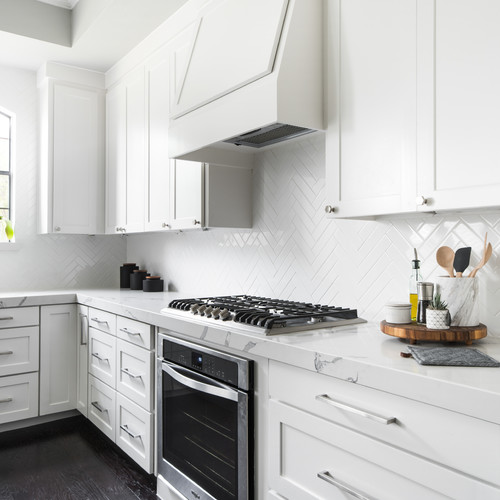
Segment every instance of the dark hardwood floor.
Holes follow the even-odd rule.
[[[146,473],[87,420],[80,416],[23,429],[0,433],[0,500],[70,500],[74,499],[93,500],[119,499],[124,500],[156,500],[156,478]]]

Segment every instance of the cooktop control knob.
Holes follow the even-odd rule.
[[[190,310],[193,314],[197,314],[198,313],[198,309],[200,305],[198,304],[193,304],[190,306]]]
[[[212,317],[215,319],[219,319],[221,309],[219,307],[215,307],[212,312]]]
[[[225,309],[222,309],[219,316],[220,316],[220,319],[225,320],[230,319],[231,314],[227,308],[223,308]]]
[[[213,307],[212,306],[208,306],[204,311],[205,316],[210,317],[211,317],[213,309]]]
[[[202,315],[203,316],[204,314],[205,309],[206,311],[207,306],[204,304],[203,304],[199,306],[198,310],[198,314]]]

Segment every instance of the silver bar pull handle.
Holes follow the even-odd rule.
[[[91,402],[91,405],[95,407],[99,412],[103,413],[109,411],[106,409],[101,407],[97,401],[93,401],[95,402]]]
[[[109,364],[109,358],[103,358],[97,353],[92,353],[92,356],[98,359],[100,363],[101,362],[105,362]]]
[[[107,321],[105,320],[100,320],[99,318],[95,317],[93,318],[91,318],[91,320],[96,322],[100,324],[105,324],[109,325]]]
[[[128,375],[132,378],[136,379],[138,378],[142,378],[143,375],[141,374],[134,374],[130,372],[128,368],[122,368],[121,371],[122,372]]]
[[[9,317],[0,317],[0,321],[5,321],[11,320],[15,319],[11,316],[7,316]]]
[[[1,353],[0,351],[0,355],[9,355],[13,354],[13,351],[2,351]]]
[[[376,500],[372,497],[370,497],[352,488],[352,487],[341,481],[340,481],[332,476],[329,471],[318,472],[317,477],[337,487],[351,496],[360,500]]]
[[[11,397],[6,397],[8,398],[0,399],[0,403],[5,403],[12,402],[13,400],[13,398]]]
[[[135,434],[130,431],[127,424],[122,424],[124,425],[120,425],[120,429],[121,429],[131,437],[135,439],[140,438],[141,436],[141,434]]]
[[[120,332],[121,331],[128,334],[132,336],[140,336],[141,334],[141,332],[136,332],[132,331],[125,327],[124,328],[120,328]]]
[[[315,399],[322,402],[343,410],[359,415],[385,425],[391,424],[396,422],[398,420],[394,417],[387,417],[383,416],[343,403],[336,401],[331,398],[326,394],[316,395]]]
[[[88,341],[87,337],[88,327],[88,316],[82,313],[80,313],[80,326],[81,330],[80,345],[86,345]]]

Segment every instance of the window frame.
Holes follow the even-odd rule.
[[[9,177],[9,203],[7,219],[12,221],[14,224],[15,216],[15,204],[14,195],[15,191],[14,187],[15,179],[15,141],[16,119],[16,115],[9,110],[0,106],[0,113],[9,118],[10,122],[9,138],[9,170],[0,170],[0,175]],[[14,238],[11,243],[15,242],[15,235]]]

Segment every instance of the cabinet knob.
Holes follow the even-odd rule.
[[[329,205],[325,206],[325,213],[330,214],[335,212],[335,207],[330,206],[332,205]]]
[[[423,196],[417,196],[416,199],[416,205],[419,206],[423,206],[427,204],[428,203],[428,199]]]
[[[193,222],[194,225],[201,225],[201,221],[195,220]]]
[[[54,229],[56,232],[60,232],[61,231],[61,227],[57,226],[56,225]]]
[[[162,228],[170,228],[171,226],[169,224],[164,222],[163,224],[162,222]]]
[[[116,231],[119,232],[125,233],[124,232],[127,230],[123,227],[116,227]]]

